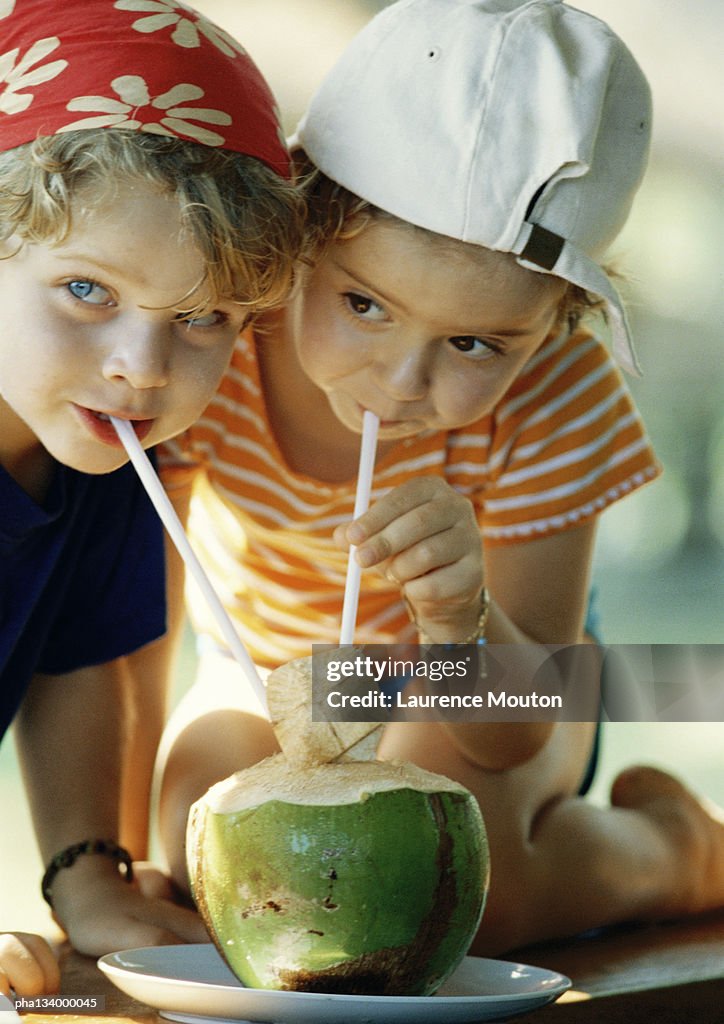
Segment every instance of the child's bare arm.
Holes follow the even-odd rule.
[[[525,543],[490,547],[485,550],[486,583],[491,595],[491,607],[486,635],[491,643],[521,645],[521,673],[531,680],[548,654],[541,644],[573,644],[582,642],[583,624],[590,586],[590,563],[595,535],[595,523],[590,523],[546,538]],[[502,770],[527,761],[545,744],[554,727],[553,721],[524,723],[474,723],[445,726],[461,753],[475,763],[490,770]],[[589,658],[577,658],[567,666],[567,677],[560,680],[563,688],[576,683],[576,672],[582,676],[577,680],[583,686],[582,674],[596,669]],[[597,709],[592,705],[590,714],[595,719]],[[595,697],[593,685],[588,692]]]
[[[117,839],[119,835],[119,801],[124,731],[126,726],[124,690],[127,684],[127,666],[122,660],[69,673],[64,677],[36,675],[16,721],[16,740],[41,853],[45,864],[66,847],[90,839]],[[128,884],[111,858],[100,854],[79,855],[74,864],[57,872],[51,892],[55,913],[75,948],[92,956],[120,948],[183,941],[204,941],[205,932],[194,912],[161,898],[147,898],[137,884]]]
[[[504,638],[512,622],[528,641],[549,644],[581,643],[590,590],[590,569],[595,541],[596,521],[592,519],[582,525],[536,540],[485,548],[486,583],[493,598],[488,634],[491,642],[509,642]]]
[[[0,994],[9,995],[11,988],[18,995],[27,997],[57,992],[60,984],[60,973],[57,960],[48,943],[39,935],[23,932],[0,932]]]

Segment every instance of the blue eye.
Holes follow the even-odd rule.
[[[212,328],[224,326],[228,323],[229,317],[224,313],[218,310],[214,310],[205,315],[193,316],[187,315],[176,317],[191,328]]]
[[[72,296],[82,302],[95,305],[109,305],[112,301],[110,294],[105,288],[96,282],[89,279],[77,279],[67,283],[66,287]]]

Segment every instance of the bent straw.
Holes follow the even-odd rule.
[[[379,417],[365,409],[363,417],[363,426],[354,514],[355,520],[368,509],[374,469]],[[360,588],[361,568],[355,557],[356,547],[351,545],[349,553],[340,636],[340,647],[353,644]]]
[[[132,427],[128,421],[109,417],[139,477],[179,553],[187,567],[192,574],[211,610],[232,653],[241,667],[266,717],[270,718],[265,689],[256,667],[239,637],[233,624],[188,540],[182,525],[174,509]]]

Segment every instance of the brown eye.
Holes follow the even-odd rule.
[[[351,307],[358,313],[364,313],[368,311],[371,304],[370,300],[358,295],[351,294],[348,296]]]
[[[499,350],[486,340],[477,336],[456,336],[448,339],[451,345],[458,351],[465,354],[472,354],[480,358],[485,358],[492,355],[500,354]]]
[[[462,337],[451,338],[450,341],[459,351],[465,352],[469,352],[474,350],[476,343],[480,340],[470,336],[460,336]]]
[[[371,298],[357,293],[348,292],[343,295],[352,312],[359,316],[369,320],[380,321],[386,319],[386,314],[383,308]]]

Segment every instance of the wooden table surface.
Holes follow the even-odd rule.
[[[628,928],[566,942],[528,947],[504,958],[561,972],[572,979],[574,988],[555,1003],[517,1019],[544,1024],[682,1024],[724,1024],[724,914],[715,914],[682,923]],[[62,948],[62,994],[69,996],[102,996],[105,1002],[103,1012],[77,1015],[70,1009],[63,1013],[23,1012],[22,1019],[29,1024],[158,1024],[163,1020],[156,1011],[131,999],[109,982],[97,967],[94,960]]]

